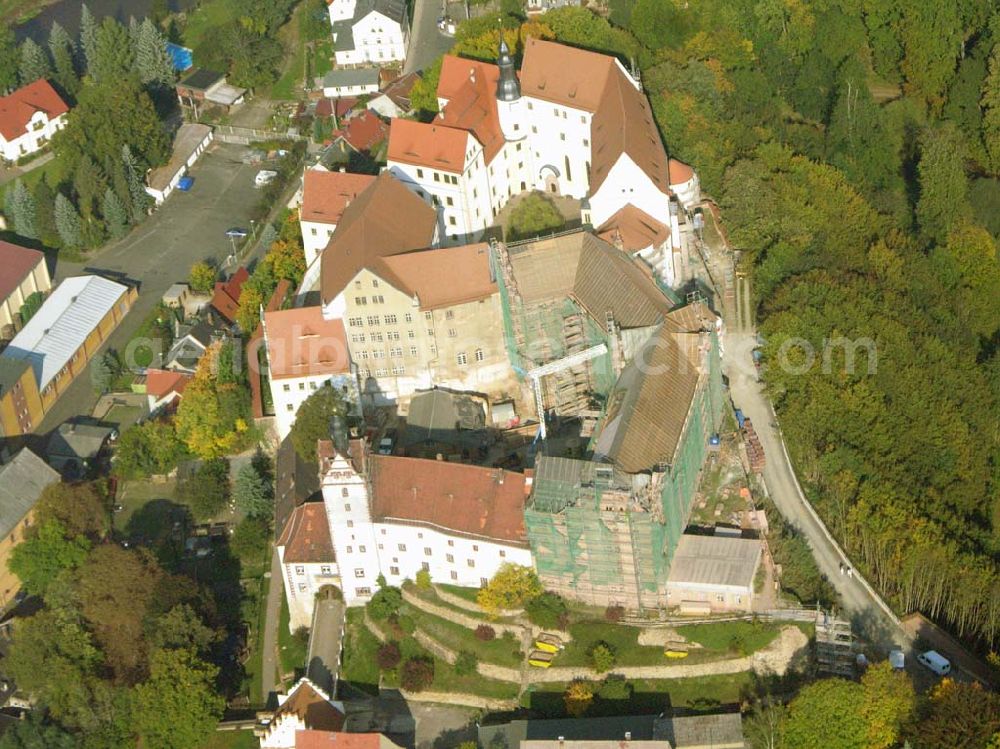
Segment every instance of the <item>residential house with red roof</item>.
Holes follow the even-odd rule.
[[[224,319],[231,324],[235,322],[237,312],[239,305],[239,298],[243,285],[250,277],[249,271],[244,267],[240,267],[229,279],[223,282],[216,282],[210,305]]]
[[[52,284],[44,254],[37,250],[27,248],[0,240],[0,329],[11,334],[2,336],[9,339],[13,337],[14,327],[20,327],[25,321],[19,315],[28,297],[36,293],[46,294],[50,291]]]
[[[165,369],[149,368],[146,372],[146,380],[145,384],[150,414],[160,409],[167,409],[174,410],[184,390],[193,377],[191,373]]]
[[[381,143],[385,142],[389,135],[389,125],[385,122],[374,112],[368,109],[361,113],[351,117],[342,122],[342,127],[331,134],[332,143],[336,147],[338,143],[346,144],[340,148],[349,147],[359,153],[366,153],[371,152]]]
[[[25,156],[36,152],[45,146],[56,132],[64,127],[69,107],[48,81],[39,79],[0,98],[0,155],[5,161],[14,162]]]
[[[289,433],[297,412],[302,403],[320,388],[330,386],[342,391],[350,402],[358,403],[358,386],[351,360],[343,319],[324,319],[320,306],[311,306],[265,312],[263,324],[264,341],[266,347],[270,388],[275,411],[275,426],[280,440]]]
[[[307,268],[313,263],[328,243],[346,207],[362,192],[375,181],[375,176],[326,170],[321,168],[311,168],[304,171],[302,202],[300,213],[300,224]]]
[[[506,562],[529,566],[533,565],[524,522],[524,505],[530,489],[530,476],[502,469],[451,462],[374,454],[364,440],[354,439],[347,444],[320,443],[320,475],[333,552],[328,558],[342,581],[341,589],[348,604],[365,602],[377,589],[376,580],[381,573],[389,584],[398,585],[424,568],[434,580],[461,586],[480,587]]]

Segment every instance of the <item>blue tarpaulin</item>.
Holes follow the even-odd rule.
[[[184,72],[193,66],[193,55],[192,50],[172,43],[167,43],[167,49],[172,58],[174,67],[177,72]]]
[[[179,180],[177,185],[178,189],[185,192],[190,190],[194,183],[194,178],[188,176],[184,176]]]

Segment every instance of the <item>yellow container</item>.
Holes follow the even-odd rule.
[[[667,649],[664,651],[667,658],[678,659],[682,659],[688,657],[688,651],[677,650]]]
[[[535,641],[535,648],[543,652],[555,654],[563,647],[561,640],[557,636],[546,633],[540,633]]]
[[[534,650],[529,654],[528,661],[529,665],[541,668],[547,668],[551,667],[554,654],[538,650]]]

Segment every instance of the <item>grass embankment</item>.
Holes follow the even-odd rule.
[[[304,673],[306,662],[308,645],[307,640],[290,632],[289,627],[290,616],[286,598],[283,595],[279,623],[278,641],[281,675],[291,674],[293,681]]]
[[[430,658],[434,661],[434,679],[429,691],[452,693],[464,693],[492,699],[515,699],[518,692],[518,685],[481,677],[477,674],[461,675],[447,662],[432,656],[409,634],[402,627],[394,629],[390,624],[383,624],[383,630],[398,643],[403,662],[413,657]],[[341,678],[356,687],[373,693],[378,682],[377,652],[380,646],[379,642],[363,623],[363,610],[359,608],[348,609]],[[389,688],[399,688],[398,668],[382,672],[382,683]],[[409,620],[406,629],[417,621],[403,610],[401,618],[404,622]]]

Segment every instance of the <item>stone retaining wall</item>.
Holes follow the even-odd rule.
[[[438,598],[445,602],[479,615],[482,617],[488,616],[488,612],[477,603],[448,592],[438,585],[432,585],[433,589]],[[524,614],[524,609],[501,609],[497,614],[500,618],[516,617]]]
[[[363,621],[365,626],[381,643],[385,643],[388,638],[372,619],[370,617],[366,608],[363,615]]]
[[[481,618],[466,615],[448,608],[427,601],[406,589],[402,589],[402,597],[405,602],[427,613],[465,627],[473,631],[482,624],[487,624],[495,630],[498,635],[509,632],[519,639],[522,635],[523,627],[519,625],[504,624],[497,622],[488,622]]]
[[[489,710],[508,710],[518,707],[518,701],[513,699],[509,700],[486,698],[460,693],[447,693],[424,691],[416,693],[400,690],[401,694],[408,700],[441,704],[465,706]]]

